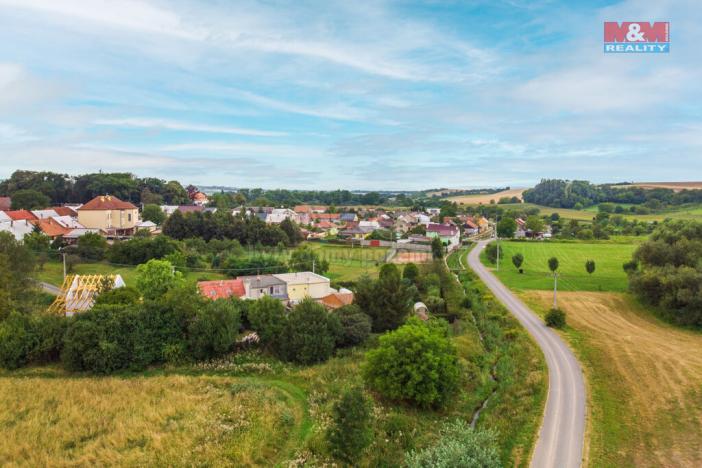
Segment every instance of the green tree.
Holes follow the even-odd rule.
[[[593,260],[587,260],[585,263],[585,267],[586,271],[590,274],[594,273],[596,266],[595,261]]]
[[[432,257],[435,259],[439,259],[443,258],[444,252],[444,247],[440,237],[437,236],[432,239],[431,245],[432,253]]]
[[[189,202],[189,198],[186,190],[182,186],[179,182],[175,181],[170,181],[165,184],[162,195],[166,204],[173,205],[177,205],[184,204]]]
[[[163,234],[171,237],[171,238],[180,240],[192,237],[189,225],[183,214],[179,210],[175,210],[163,223],[162,230]]]
[[[520,253],[518,253],[512,256],[512,262],[517,269],[520,269],[521,265],[522,265],[524,260],[524,256]]]
[[[26,365],[29,359],[30,354],[36,345],[38,340],[31,319],[28,315],[15,312],[11,312],[7,318],[0,322],[0,367],[12,370]]]
[[[209,301],[205,307],[199,311],[195,318],[190,324],[188,330],[188,337],[190,353],[194,358],[199,360],[210,359],[224,355],[232,349],[239,331],[240,321],[240,310],[233,301],[225,299],[219,299],[214,301]]]
[[[471,428],[469,424],[462,420],[456,420],[450,423],[445,423],[441,431],[441,436],[437,444],[417,452],[410,452],[406,458],[406,467],[411,468],[452,468],[456,467],[497,468],[502,466],[496,434],[491,431],[484,431]]]
[[[36,265],[35,257],[31,251],[11,234],[7,232],[0,232],[0,320],[4,319],[11,311],[28,312],[33,309],[33,303],[36,296],[36,284],[32,278]]]
[[[371,320],[369,316],[362,312],[359,306],[355,304],[339,307],[334,313],[339,319],[341,327],[341,333],[337,341],[337,345],[341,347],[354,346],[363,343],[371,333]]]
[[[341,397],[334,405],[332,411],[332,422],[327,432],[326,437],[333,455],[338,459],[351,465],[355,464],[363,450],[371,443],[373,438],[372,421],[372,404],[359,387],[344,390]]]
[[[566,323],[566,317],[565,312],[559,309],[554,308],[550,309],[545,318],[545,322],[547,326],[555,328],[563,328]]]
[[[162,224],[166,218],[165,214],[158,205],[154,204],[146,204],[143,209],[141,216],[144,221],[151,221],[158,225]]]
[[[108,244],[105,238],[96,233],[88,232],[78,238],[76,252],[82,259],[87,260],[99,261],[104,259],[108,248]]]
[[[543,232],[544,228],[544,222],[540,217],[536,215],[532,215],[527,218],[525,228],[535,233]]]
[[[403,279],[407,280],[413,284],[416,284],[419,278],[419,274],[420,274],[418,266],[414,263],[408,263],[404,266],[403,273]]]
[[[295,307],[284,322],[280,343],[278,348],[282,357],[287,360],[303,364],[310,364],[327,360],[334,351],[336,343],[342,333],[340,322],[336,315],[328,313],[323,306],[312,299],[306,298]]]
[[[300,230],[297,224],[290,220],[291,219],[285,218],[280,224],[280,228],[284,231],[289,241],[290,242],[286,242],[286,245],[291,246],[295,246],[300,243],[304,239]]]
[[[268,296],[264,296],[250,304],[248,311],[248,319],[252,327],[257,333],[263,346],[274,349],[280,344],[281,338],[281,334],[285,324],[285,309],[280,300]]]
[[[19,190],[12,194],[12,209],[17,210],[22,209],[29,210],[33,210],[47,208],[51,202],[50,198],[37,190],[27,189]]]
[[[318,274],[323,275],[329,270],[329,261],[320,259],[319,254],[307,245],[304,245],[294,250],[291,254],[288,264],[291,271],[313,271]]]
[[[514,237],[517,227],[517,223],[513,218],[509,217],[503,217],[497,224],[497,233],[498,237],[505,238],[510,238]]]
[[[172,264],[166,260],[161,260],[151,259],[147,263],[137,266],[136,288],[146,300],[156,300],[162,297],[170,290],[179,287],[183,282],[182,274],[174,270]]]
[[[403,323],[410,312],[412,299],[412,294],[408,287],[402,282],[398,267],[394,264],[384,264],[381,268],[379,274],[379,279],[375,284],[373,302],[370,312],[366,311],[371,318],[373,323],[373,331],[380,332],[395,329]]]
[[[445,404],[458,388],[460,369],[456,349],[445,333],[445,328],[432,326],[412,317],[406,324],[394,331],[380,337],[380,346],[366,353],[366,360],[363,366],[363,373],[366,384],[372,389],[388,399],[407,402],[424,408],[431,407],[439,407]]]
[[[94,305],[135,305],[139,303],[140,299],[139,291],[132,287],[127,286],[111,289],[101,293],[95,300]]]
[[[504,256],[504,249],[498,249],[497,242],[492,242],[487,245],[485,249],[485,253],[486,257],[491,264],[496,264],[497,260],[498,253],[501,261]]]

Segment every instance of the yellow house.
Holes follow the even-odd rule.
[[[329,279],[323,276],[310,272],[299,272],[295,273],[291,273],[277,274],[271,275],[283,281],[287,284],[287,291],[289,300],[293,302],[297,302],[307,297],[314,299],[320,299],[328,295],[332,292]]]
[[[87,228],[104,230],[110,235],[132,235],[136,231],[136,227],[139,222],[139,217],[138,208],[132,204],[121,200],[113,196],[106,195],[96,197],[87,203],[78,208],[78,221]]]

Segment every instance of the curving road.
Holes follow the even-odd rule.
[[[522,324],[533,337],[544,353],[549,371],[549,388],[544,417],[531,462],[531,467],[544,468],[580,467],[582,461],[586,403],[584,380],[579,363],[569,348],[557,334],[543,324],[541,319],[503,285],[480,261],[479,255],[490,240],[478,242],[477,246],[469,253],[468,262],[470,266],[495,295]]]

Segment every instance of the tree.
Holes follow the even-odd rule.
[[[248,319],[252,327],[257,333],[263,346],[273,349],[280,344],[281,334],[285,324],[285,309],[280,300],[268,296],[264,296],[252,303],[248,310]]]
[[[406,458],[406,467],[411,468],[443,468],[464,467],[497,468],[502,465],[498,448],[497,438],[494,432],[474,429],[464,421],[459,419],[449,423],[445,423],[441,430],[441,436],[437,444],[417,452],[410,452]]]
[[[33,309],[33,301],[36,296],[36,282],[31,278],[36,266],[35,257],[29,249],[8,232],[0,232],[0,320],[4,319],[11,311],[28,312]]]
[[[156,300],[162,297],[170,290],[182,285],[183,279],[181,272],[175,271],[171,263],[166,260],[159,260],[153,259],[145,263],[138,266],[137,269],[136,287],[145,299],[152,300]]]
[[[513,256],[512,257],[512,262],[517,269],[519,270],[524,260],[524,256],[520,253],[518,253]]]
[[[332,422],[327,432],[326,437],[333,455],[338,459],[351,465],[373,440],[373,431],[371,426],[372,416],[372,406],[369,400],[360,388],[353,388],[344,390],[340,399],[334,405],[332,411]]]
[[[444,247],[440,237],[437,236],[432,239],[431,245],[432,253],[432,257],[435,259],[439,259],[443,258],[444,251]]]
[[[304,245],[294,250],[291,255],[288,263],[290,271],[313,271],[318,274],[323,275],[329,270],[329,261],[320,259],[320,258],[316,251],[315,251],[307,245]]]
[[[158,205],[154,204],[147,204],[143,208],[141,216],[144,221],[151,221],[158,225],[162,224],[166,218],[165,214]]]
[[[413,284],[417,283],[419,276],[419,270],[418,266],[414,263],[408,263],[404,266],[403,273],[403,279],[407,280]]]
[[[164,186],[162,195],[166,204],[173,205],[178,205],[188,203],[189,199],[186,191],[179,182],[175,181],[169,181]]]
[[[305,298],[290,313],[285,321],[281,336],[281,341],[278,347],[281,357],[287,360],[302,364],[311,364],[327,360],[334,351],[336,343],[342,333],[340,322],[336,315],[327,313],[324,306],[309,298]]]
[[[594,260],[587,260],[585,263],[585,268],[588,273],[591,274],[595,271],[596,265]]]
[[[544,222],[540,217],[536,215],[532,215],[527,218],[525,226],[527,230],[532,231],[530,232],[536,233],[543,232],[544,228]]]
[[[550,327],[557,328],[563,328],[566,323],[566,317],[565,312],[559,309],[553,308],[546,314],[545,321],[546,325]]]
[[[94,306],[101,305],[135,305],[139,303],[140,297],[139,291],[132,287],[127,286],[125,287],[121,287],[108,290],[99,294],[95,300]]]
[[[164,234],[171,237],[171,238],[181,240],[192,236],[189,227],[189,226],[182,212],[175,210],[164,222],[162,228],[163,235]]]
[[[36,345],[37,337],[31,319],[28,315],[15,312],[11,312],[7,318],[0,322],[0,367],[12,370],[23,366],[28,362],[30,354]]]
[[[214,301],[209,301],[205,307],[199,311],[195,318],[188,327],[188,342],[191,355],[198,360],[210,359],[221,356],[230,351],[234,344],[239,331],[240,321],[240,312],[235,302],[227,299],[218,299]]]
[[[295,246],[300,243],[304,239],[300,230],[297,224],[290,220],[291,219],[285,218],[280,224],[280,228],[286,233],[288,240],[285,245],[291,246]]]
[[[398,267],[394,264],[385,264],[380,268],[379,277],[375,290],[375,303],[372,309],[375,315],[371,315],[373,323],[373,330],[378,332],[395,329],[402,324],[409,313],[411,308],[411,302],[412,296],[407,286],[402,282]]]
[[[339,319],[341,327],[341,333],[337,341],[337,346],[342,347],[354,346],[363,343],[370,334],[372,325],[370,317],[361,311],[360,307],[355,304],[339,307],[334,313]]]
[[[17,210],[23,209],[30,210],[42,209],[48,207],[51,202],[50,198],[37,190],[27,189],[19,190],[13,193],[11,201],[12,209]]]
[[[553,309],[557,309],[557,276],[558,276],[557,272],[559,265],[559,260],[555,257],[551,257],[548,261],[548,266],[553,275],[554,281],[554,290]]]
[[[498,249],[497,243],[491,243],[486,246],[485,250],[485,254],[489,262],[496,265],[498,253],[499,252],[500,261],[504,256],[504,249]]]
[[[510,217],[503,217],[497,224],[497,236],[503,238],[513,238],[517,228],[517,224],[515,220]]]
[[[424,408],[441,406],[447,403],[458,387],[460,368],[455,347],[446,335],[445,328],[430,325],[416,318],[411,318],[405,325],[380,337],[380,345],[366,353],[366,358],[363,368],[364,380],[369,387],[388,399],[405,402]]]
[[[108,246],[107,242],[104,237],[96,233],[88,232],[78,238],[76,252],[82,259],[87,260],[99,261],[104,259]]]

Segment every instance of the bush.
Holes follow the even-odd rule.
[[[135,288],[129,287],[120,287],[102,293],[95,299],[94,306],[101,305],[133,305],[138,303],[140,299],[140,294]]]
[[[282,331],[282,337],[278,347],[281,357],[287,360],[303,364],[310,364],[327,360],[333,353],[338,339],[342,332],[339,318],[335,315],[328,313],[322,305],[308,298],[297,305],[288,316]]]
[[[178,287],[183,284],[183,278],[181,273],[174,270],[170,262],[163,260],[151,259],[147,263],[137,266],[136,288],[142,294],[145,299],[156,300],[160,298],[170,290]]]
[[[496,265],[498,252],[498,247],[496,243],[491,243],[486,246],[485,251],[486,256],[489,262]],[[499,255],[501,261],[504,256],[504,250],[499,248]]]
[[[557,328],[563,328],[566,324],[566,313],[559,309],[552,309],[546,314],[545,321],[546,325],[550,327]]]
[[[97,261],[103,260],[107,251],[108,247],[107,241],[99,234],[89,232],[78,238],[76,252],[82,259]]]
[[[452,423],[445,424],[441,431],[441,437],[436,445],[418,452],[410,452],[406,458],[406,466],[410,468],[442,468],[467,467],[496,468],[502,466],[497,445],[497,438],[493,432],[472,429],[464,420],[457,420]]]
[[[439,407],[446,403],[458,387],[460,369],[455,347],[442,331],[442,327],[435,326],[412,317],[407,323],[395,331],[380,337],[380,346],[366,353],[366,361],[363,367],[364,378],[368,386],[383,396],[392,400],[403,401],[422,407]]]
[[[34,326],[29,316],[16,312],[12,312],[7,318],[0,323],[0,366],[10,370],[19,368],[27,364],[29,360],[31,352],[36,347],[38,340]]]
[[[327,432],[327,438],[332,454],[338,459],[347,463],[352,464],[363,450],[372,442],[373,432],[371,427],[372,409],[370,402],[365,396],[361,389],[355,388],[344,391],[339,401],[335,403],[332,412],[332,423]]]
[[[210,302],[200,311],[188,328],[188,337],[189,347],[192,357],[199,360],[210,359],[223,355],[230,351],[235,342],[239,331],[240,319],[239,311],[233,300],[219,299]]]
[[[356,305],[352,304],[337,309],[334,313],[339,319],[342,331],[336,344],[341,347],[354,346],[363,343],[371,333],[371,320],[369,316],[362,312],[360,308]]]
[[[63,344],[63,339],[70,320],[63,316],[50,314],[39,314],[33,318],[37,339],[35,348],[30,352],[30,361],[47,363],[56,361],[59,359]]]
[[[280,342],[281,338],[281,334],[285,324],[285,309],[280,301],[265,295],[251,304],[248,309],[248,319],[252,327],[257,333],[263,346],[273,350]]]

